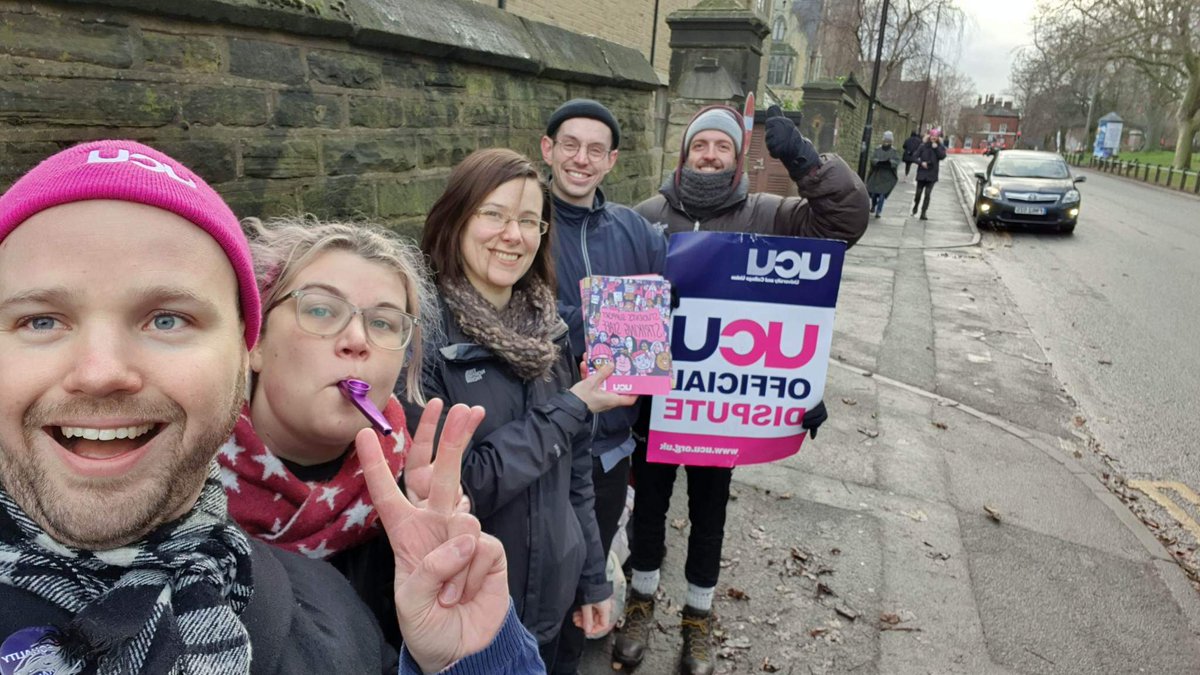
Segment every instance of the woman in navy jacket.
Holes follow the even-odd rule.
[[[556,312],[553,258],[550,251],[552,208],[547,188],[530,160],[511,150],[489,149],[474,152],[452,171],[445,190],[426,218],[421,248],[429,258],[442,307],[443,336],[431,345],[422,382],[427,395],[447,402],[483,406],[487,414],[464,454],[462,480],[473,511],[485,531],[501,539],[508,559],[510,592],[521,620],[534,635],[549,670],[564,620],[586,627],[607,622],[611,596],[594,513],[590,443],[591,415],[637,399],[604,392],[600,387],[611,367],[583,380],[571,354],[567,328]]]

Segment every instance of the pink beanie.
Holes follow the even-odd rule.
[[[260,300],[248,243],[237,218],[219,195],[198,176],[167,155],[139,143],[125,140],[101,140],[74,146],[49,157],[22,177],[0,197],[0,242],[30,217],[54,206],[88,200],[116,200],[140,203],[175,213],[203,229],[221,246],[231,265],[238,281],[247,348],[252,348],[257,341],[260,325]]]

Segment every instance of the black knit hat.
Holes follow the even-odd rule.
[[[581,117],[594,119],[600,121],[610,128],[612,135],[612,149],[617,149],[619,145],[620,133],[620,125],[610,110],[602,104],[594,100],[578,98],[566,102],[554,111],[549,118],[547,124],[546,135],[552,138],[565,120]]]

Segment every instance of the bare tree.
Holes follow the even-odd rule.
[[[1087,22],[1096,26],[1103,39],[1098,44],[1109,59],[1132,65],[1175,97],[1178,132],[1173,163],[1176,168],[1190,167],[1193,139],[1200,127],[1200,8],[1195,0],[1071,0],[1071,7]]]

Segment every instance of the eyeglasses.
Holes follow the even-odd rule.
[[[561,148],[568,158],[576,156],[582,146],[579,141],[572,139],[568,139],[563,141],[554,141],[554,145]],[[603,146],[598,144],[594,144],[586,147],[586,155],[592,162],[599,162],[609,155],[611,151]]]
[[[324,337],[336,335],[345,329],[355,315],[361,315],[365,333],[369,342],[382,349],[396,351],[405,349],[411,340],[416,321],[415,317],[397,309],[384,307],[374,307],[362,309],[336,296],[301,289],[292,291],[267,307],[265,314],[290,299],[296,299],[296,316],[298,326],[307,333]]]
[[[510,217],[493,208],[485,207],[479,209],[475,212],[483,224],[494,230],[503,230],[509,222],[516,221],[522,233],[531,235],[536,232],[539,236],[546,234],[549,228],[549,222],[530,216]]]

